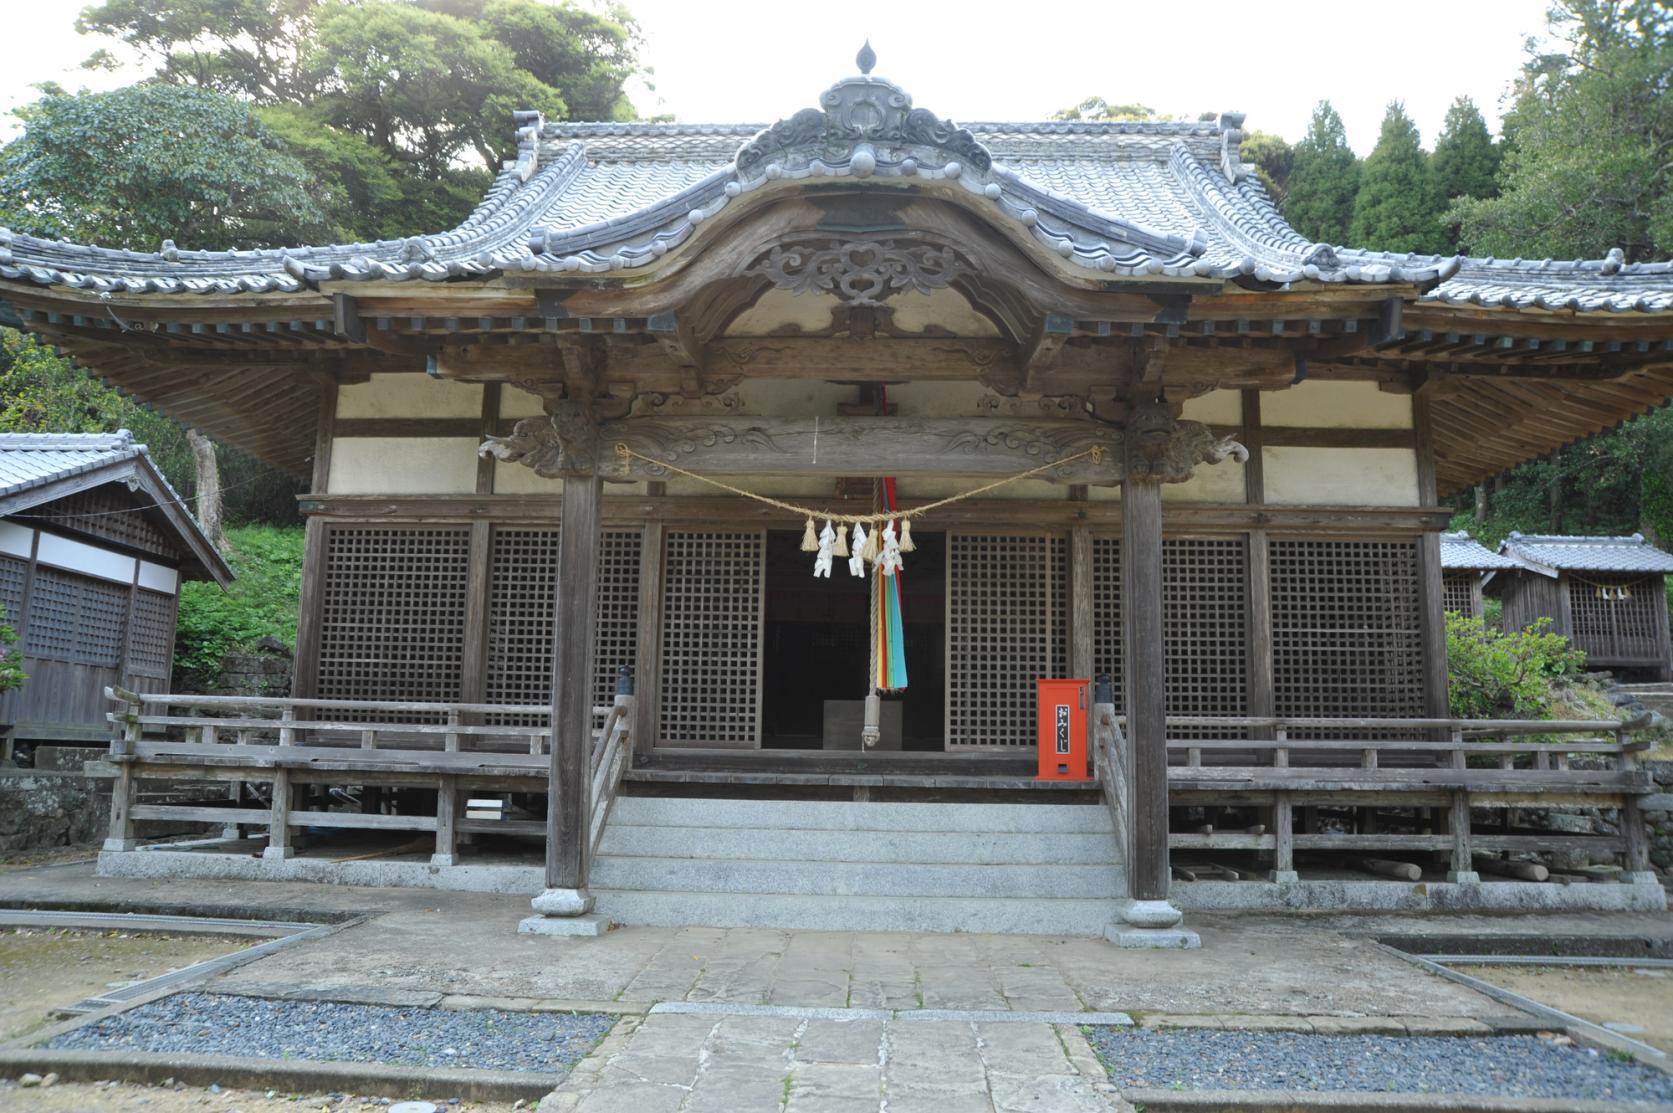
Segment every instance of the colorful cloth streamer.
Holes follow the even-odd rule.
[[[873,658],[876,662],[875,689],[882,692],[897,692],[908,687],[899,571],[901,566],[894,521],[890,521],[883,526],[882,557],[875,563],[873,574],[878,577],[878,590],[875,594],[879,611],[876,627],[878,642]],[[898,509],[894,478],[885,478],[878,488],[879,511],[890,512]]]

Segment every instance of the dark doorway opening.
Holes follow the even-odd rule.
[[[835,559],[830,580],[813,578],[814,555],[800,551],[801,531],[769,531],[767,542],[762,747],[793,749],[859,749],[857,706],[868,692],[870,578],[850,576],[845,557]],[[944,749],[945,679],[945,534],[913,531],[916,552],[905,554],[901,588],[909,687],[902,694],[885,696],[884,722],[887,734],[880,748],[938,752]]]

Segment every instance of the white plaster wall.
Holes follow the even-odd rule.
[[[770,290],[751,307],[735,318],[726,331],[726,335],[745,336],[762,336],[780,332],[817,332],[830,327],[832,310],[841,304],[833,297],[821,294],[798,294],[787,291]]]
[[[1183,404],[1181,418],[1213,425],[1239,425],[1243,422],[1241,390],[1213,390],[1206,394],[1186,400]]]
[[[1288,389],[1262,392],[1262,423],[1269,426],[1326,428],[1409,429],[1413,427],[1412,396],[1381,391],[1373,382],[1307,380]]]
[[[328,488],[330,494],[466,494],[475,492],[477,439],[469,438],[338,437],[333,440]]]
[[[1416,454],[1414,450],[1393,448],[1364,449],[1297,447],[1268,447],[1264,454],[1264,480],[1266,503],[1277,505],[1419,506]]]
[[[958,336],[997,337],[1000,332],[990,319],[977,312],[961,294],[950,288],[923,294],[908,292],[897,295],[888,302],[894,312],[893,321],[898,328],[910,332],[924,332],[932,328],[943,329]]]
[[[766,417],[835,417],[838,413],[838,404],[857,402],[859,393],[854,386],[812,380],[745,380],[734,389],[739,402],[738,413],[743,416]]]
[[[1162,498],[1164,502],[1231,504],[1243,504],[1246,496],[1244,465],[1230,460],[1214,465],[1198,464],[1189,480],[1183,483],[1162,484]]]
[[[543,400],[539,395],[519,389],[507,383],[502,385],[500,401],[500,417],[516,419],[525,417],[540,416],[544,415]]]
[[[339,390],[337,414],[338,419],[478,417],[481,411],[482,389],[480,384],[433,378],[419,373],[386,373],[371,375],[368,382],[343,385]]]

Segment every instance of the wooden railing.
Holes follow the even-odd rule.
[[[591,755],[590,816],[588,854],[595,852],[604,830],[610,810],[631,757],[631,735],[633,694],[617,694],[596,739]]]
[[[1330,850],[1344,853],[1450,851],[1452,876],[1474,877],[1480,868],[1521,876],[1539,871],[1512,871],[1498,854],[1570,848],[1621,855],[1628,872],[1648,871],[1647,842],[1639,798],[1653,789],[1636,756],[1649,747],[1612,720],[1567,721],[1169,716],[1169,790],[1175,804],[1211,806],[1222,796],[1236,807],[1258,801],[1272,821],[1230,831],[1212,828],[1169,834],[1169,846],[1176,850],[1250,850],[1271,852],[1275,878],[1294,880],[1296,850]],[[1554,806],[1612,807],[1620,810],[1619,835],[1569,835],[1510,831],[1510,810]],[[1356,808],[1357,830],[1344,831],[1295,830],[1295,811],[1316,805]],[[1498,831],[1472,832],[1471,807],[1502,808],[1505,820]],[[1370,862],[1374,872],[1415,879],[1420,869],[1415,864],[1378,858]],[[1379,807],[1408,813],[1399,822],[1414,829],[1394,831]]]
[[[459,796],[473,787],[541,793],[547,780],[551,739],[550,706],[137,693],[107,687],[105,695],[117,705],[108,717],[119,731],[110,746],[116,771],[109,849],[127,849],[134,844],[134,822],[146,819],[268,828],[268,857],[288,857],[295,827],[435,832],[434,863],[452,865],[459,833],[545,834],[544,819],[462,819]],[[596,721],[589,761],[591,777],[589,843],[596,845],[631,755],[632,694],[623,694],[610,705],[591,708]],[[136,804],[137,779],[169,776],[193,768],[230,782],[269,787],[270,805],[255,809],[234,798],[228,806]],[[389,785],[435,789],[435,814],[331,810],[329,802],[312,810],[297,809],[294,788],[302,783],[370,786]]]
[[[1095,703],[1093,709],[1092,734],[1092,754],[1095,775],[1103,798],[1111,816],[1121,860],[1126,861],[1129,855],[1128,840],[1129,795],[1130,791],[1125,737],[1112,703]]]

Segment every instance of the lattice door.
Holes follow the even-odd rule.
[[[1059,674],[1066,665],[1066,539],[1044,535],[948,534],[947,639],[947,747],[967,749],[1033,745],[1035,730],[1035,679]]]
[[[1392,717],[1421,715],[1425,709],[1416,542],[1403,540],[1355,541],[1274,539],[1270,542],[1275,706],[1278,715],[1305,717]]]
[[[5,623],[16,630],[21,610],[28,569],[27,561],[10,556],[0,555],[0,613]]]
[[[100,667],[117,667],[121,664],[130,591],[124,586],[43,566],[37,566],[27,628],[22,634],[26,655]]]
[[[485,703],[544,704],[550,700],[559,529],[496,527],[493,534],[489,591],[487,664]],[[637,530],[603,530],[597,570],[593,697],[595,705],[609,704],[613,698],[617,666],[636,663],[639,608],[639,571],[643,533]]]
[[[1236,716],[1246,714],[1248,678],[1248,611],[1247,550],[1245,538],[1217,539],[1174,538],[1164,540],[1162,568],[1166,706],[1169,715]],[[1223,728],[1181,728],[1181,736],[1225,736]]]
[[[1655,603],[1655,593],[1663,590],[1660,577],[1613,576],[1592,574],[1584,579],[1572,573],[1565,579],[1569,596],[1574,644],[1592,656],[1607,659],[1641,659],[1655,657],[1659,647],[1656,628],[1659,616]]]
[[[468,527],[332,527],[328,528],[320,610],[320,641],[317,690],[322,699],[457,701],[461,699],[470,532]]]
[[[1462,574],[1446,575],[1443,579],[1443,611],[1454,612],[1467,617],[1473,615],[1474,611],[1472,584],[1478,576],[1474,571]]]
[[[166,681],[170,677],[176,613],[176,597],[172,594],[141,589],[137,592],[129,659],[131,672],[136,675]]]
[[[1247,708],[1248,640],[1247,539],[1239,538],[1171,538],[1163,540],[1163,644],[1166,706],[1169,715],[1244,715]],[[1118,712],[1124,707],[1122,557],[1120,540],[1114,536],[1093,539],[1094,660],[1096,671],[1112,675]]]
[[[766,546],[765,530],[710,532],[669,530],[665,536],[659,707],[659,744],[743,748],[759,746],[761,734],[761,662]]]

